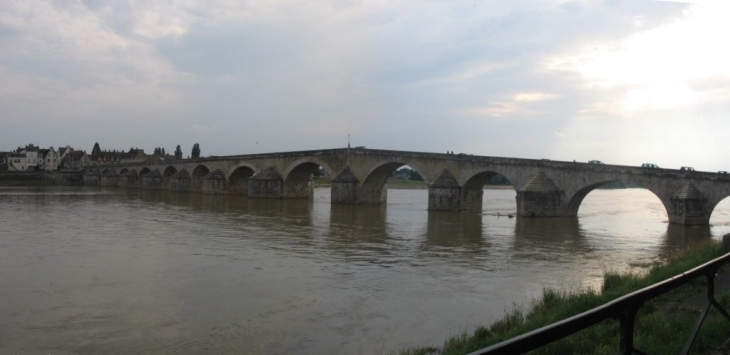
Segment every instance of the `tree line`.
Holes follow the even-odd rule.
[[[200,145],[197,143],[195,143],[192,148],[191,153],[187,158],[199,158],[201,153]],[[165,156],[167,155],[164,147],[155,147],[153,151],[153,156]],[[183,153],[180,145],[177,145],[174,154],[175,159],[183,159]],[[98,142],[96,142],[92,150],[92,156],[96,156],[100,154],[101,150],[100,146]]]

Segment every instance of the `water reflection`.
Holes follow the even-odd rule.
[[[486,247],[483,231],[482,215],[478,213],[466,213],[446,211],[429,211],[426,229],[426,236],[422,246],[424,250],[443,248],[452,248],[473,250],[478,251]]]
[[[663,259],[675,255],[678,250],[684,249],[700,242],[711,240],[713,238],[710,226],[687,226],[671,223],[667,223],[667,229],[662,238],[662,242],[659,249],[659,257]]]
[[[387,239],[386,223],[387,209],[387,205],[342,205],[332,204],[330,211],[330,226],[328,236],[333,247],[338,248],[346,244],[385,243]]]
[[[557,255],[589,253],[594,249],[587,240],[578,218],[516,218],[514,232],[515,236],[513,246],[516,258],[554,259]]]

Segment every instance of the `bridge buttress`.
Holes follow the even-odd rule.
[[[250,178],[248,181],[248,198],[283,198],[283,181],[282,177],[273,166],[271,166]]]
[[[224,194],[226,186],[226,178],[224,173],[220,170],[216,170],[202,178],[202,183],[201,192],[208,194]]]
[[[517,205],[517,215],[528,217],[575,217],[575,215],[568,215],[569,211],[563,201],[564,191],[557,187],[554,181],[546,176],[544,173],[540,172],[533,177],[524,185],[517,189],[516,201]]]
[[[711,212],[709,208],[708,200],[692,183],[686,183],[670,197],[671,212],[669,210],[669,222],[685,225],[708,225]]]
[[[162,189],[163,185],[162,180],[162,176],[158,168],[146,174],[141,176],[141,182],[140,187],[144,189],[153,189],[157,190]]]
[[[100,180],[100,185],[103,186],[118,186],[118,176],[115,170],[109,170],[107,171],[101,175]]]
[[[437,179],[428,186],[428,211],[461,211],[461,188],[455,178],[448,170],[444,169]]]
[[[358,204],[358,191],[359,181],[356,177],[348,164],[339,174],[332,179],[331,188],[331,203],[336,204]]]

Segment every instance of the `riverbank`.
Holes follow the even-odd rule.
[[[0,184],[7,186],[26,186],[66,184],[77,185],[81,185],[83,182],[83,177],[81,171],[20,171],[18,172],[14,171],[12,172],[0,172]]]
[[[466,354],[586,311],[622,296],[682,273],[717,257],[724,253],[719,241],[712,241],[686,250],[663,264],[654,266],[644,274],[605,272],[602,290],[585,289],[574,292],[546,289],[541,298],[526,306],[517,306],[501,319],[488,326],[479,327],[471,333],[464,332],[446,340],[441,347],[431,346],[401,350],[398,355],[449,355]],[[637,316],[634,343],[642,352],[650,354],[679,353],[695,323],[705,299],[705,279],[698,279],[649,302],[642,307]],[[529,353],[532,354],[614,354],[618,351],[619,324],[617,320],[603,322]],[[730,334],[728,321],[714,309],[709,313],[693,346],[691,354],[725,354],[723,348]],[[716,280],[716,299],[726,310],[730,310],[730,267],[721,268]]]

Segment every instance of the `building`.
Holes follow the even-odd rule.
[[[19,147],[14,153],[9,153],[7,156],[7,171],[33,171],[38,170],[38,165],[43,166],[43,160],[40,155],[38,146],[30,144],[23,148]]]
[[[59,160],[59,169],[80,169],[91,164],[91,160],[85,151],[79,150],[75,150],[69,146],[67,146],[58,150],[61,152]]]
[[[48,149],[39,149],[39,156],[41,163],[38,167],[42,166],[42,169],[48,171],[53,171],[58,170],[58,167],[61,161],[59,153],[54,150],[53,146]]]

